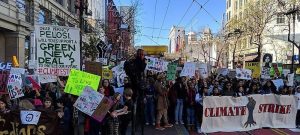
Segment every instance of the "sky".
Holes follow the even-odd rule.
[[[186,34],[190,31],[198,32],[202,29],[206,27],[210,27],[213,33],[217,33],[221,29],[222,25],[223,14],[225,13],[226,4],[226,0],[194,0],[196,1],[191,0],[139,0],[141,4],[138,9],[137,20],[137,24],[139,32],[135,37],[135,46],[146,45],[168,45],[169,41],[168,37],[171,27],[174,26],[185,27]],[[131,0],[113,0],[117,6],[122,6],[131,5]],[[168,8],[168,2],[170,2]],[[204,7],[201,9],[201,5]],[[165,17],[165,21],[163,21]]]

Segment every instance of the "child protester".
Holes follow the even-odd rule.
[[[120,119],[121,121],[120,126],[121,130],[120,128],[121,135],[126,135],[127,129],[128,126],[131,120],[131,115],[132,117],[131,112],[133,111],[131,111],[133,106],[133,102],[132,97],[133,93],[132,89],[128,88],[127,87],[124,91],[124,106],[122,112],[124,113],[119,113],[120,116],[121,114]]]

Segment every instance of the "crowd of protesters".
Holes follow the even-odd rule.
[[[148,70],[143,78],[145,83],[143,95],[138,95],[143,97],[145,126],[153,126],[162,132],[165,128],[169,128],[176,124],[181,124],[187,127],[188,131],[196,131],[201,134],[201,129],[203,106],[203,99],[207,96],[227,96],[238,97],[253,94],[267,94],[290,95],[295,95],[300,99],[300,88],[296,81],[294,86],[287,86],[285,80],[285,85],[278,89],[271,80],[261,80],[257,79],[247,80],[240,80],[223,76],[212,75],[204,79],[200,77],[178,77],[173,81],[166,81],[166,73],[154,73]],[[7,113],[11,110],[22,107],[25,109],[44,109],[48,111],[55,111],[59,120],[59,128],[60,134],[65,135],[73,134],[76,135],[125,135],[133,115],[134,110],[132,110],[134,104],[133,95],[135,95],[133,86],[129,77],[124,77],[124,91],[122,94],[114,91],[116,85],[110,80],[102,80],[98,92],[113,100],[113,105],[102,122],[97,121],[73,107],[73,105],[78,97],[64,93],[64,88],[67,78],[60,78],[61,83],[48,83],[41,86],[40,91],[29,86],[25,86],[24,91],[25,96],[17,100],[10,100],[8,95],[1,95],[0,104],[0,113]],[[298,109],[296,124],[299,129],[300,124],[300,114]]]

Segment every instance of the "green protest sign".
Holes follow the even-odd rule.
[[[177,64],[171,63],[172,64],[168,64],[167,76],[167,80],[175,80],[176,74]]]
[[[86,86],[89,86],[93,88],[93,90],[97,90],[98,88],[101,77],[96,75],[81,71],[73,69],[72,69],[69,76],[64,92],[67,93],[79,96],[83,91]]]

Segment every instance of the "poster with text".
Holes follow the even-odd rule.
[[[67,93],[79,96],[82,92],[86,86],[89,86],[93,88],[93,90],[97,90],[98,88],[101,77],[96,75],[81,71],[73,69],[72,69],[70,73],[69,77],[67,81],[66,88],[65,86],[64,92]]]
[[[30,124],[37,125],[39,121],[41,114],[41,112],[37,111],[27,111],[23,110],[25,111],[22,110],[20,113],[21,120],[22,124]]]
[[[180,74],[180,76],[187,76],[191,78],[191,77],[195,76],[195,72],[196,64],[193,62],[186,62],[185,64],[184,62],[184,67]]]
[[[77,108],[77,109],[90,116],[92,115],[97,108],[100,103],[102,100],[104,96],[104,95],[96,91],[92,88],[88,86],[86,86],[83,91],[82,93],[76,101],[73,106]]]
[[[79,29],[70,27],[59,26],[45,25],[35,25],[35,32],[37,51],[37,73],[40,74],[52,75],[63,76],[68,76],[71,69],[80,69],[80,42]]]
[[[236,78],[238,79],[247,80],[251,80],[251,77],[252,71],[248,69],[244,69],[238,68],[236,70]]]
[[[205,79],[206,78],[208,78],[208,73],[209,75],[208,71],[207,64],[199,64],[199,73],[201,77]]]
[[[261,73],[260,66],[259,62],[245,62],[245,68],[251,70],[252,72],[252,77],[255,78],[259,78]]]
[[[165,62],[165,61],[158,58],[150,57],[145,57],[147,61],[146,71],[147,70],[159,72],[163,72],[167,70],[167,68],[168,62]]]
[[[24,96],[24,94],[22,90],[22,85],[18,82],[10,82],[7,86],[8,94],[9,92],[10,99],[16,99]]]

